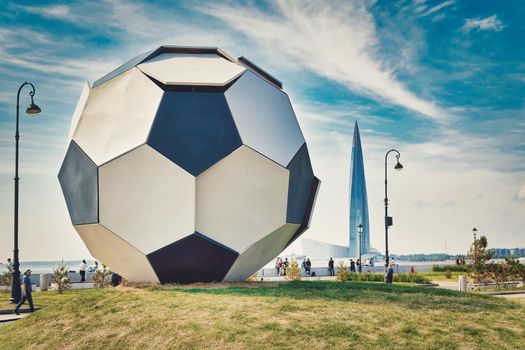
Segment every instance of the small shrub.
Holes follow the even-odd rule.
[[[447,279],[451,279],[452,277],[452,272],[448,269],[447,268],[444,272],[444,274]]]
[[[370,273],[366,272],[364,273],[348,273],[349,280],[354,281],[364,281],[379,282],[383,282],[384,278],[384,275],[380,273]]]
[[[12,272],[6,271],[0,276],[0,285],[6,287],[6,288],[2,290],[7,293],[8,292],[10,292],[10,290],[12,282]]]
[[[397,282],[414,283],[423,284],[427,284],[432,282],[427,278],[423,276],[416,273],[401,273],[399,274],[394,274],[393,282]]]
[[[444,272],[447,270],[451,271],[452,272],[467,272],[468,268],[467,265],[433,265],[432,270],[434,272]]]
[[[338,263],[336,275],[337,280],[342,282],[349,281],[350,279],[350,274],[347,270],[344,261],[341,261]]]
[[[104,266],[102,266],[102,268],[97,269],[93,275],[93,280],[95,289],[96,288],[104,288],[111,285],[111,274],[112,274],[111,270]]]
[[[410,274],[417,274],[416,270],[415,270],[414,266],[410,266],[409,273]]]
[[[69,280],[68,273],[69,267],[65,264],[63,259],[60,264],[55,268],[53,269],[53,273],[51,274],[52,288],[56,290],[61,294],[62,294],[64,290],[71,287],[71,281]]]
[[[286,279],[290,281],[296,281],[301,280],[301,271],[298,262],[293,258],[292,258],[288,267],[286,270]]]

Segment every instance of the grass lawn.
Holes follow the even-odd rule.
[[[432,288],[360,282],[319,282],[221,284],[92,290],[68,291],[62,295],[52,292],[34,293],[34,300],[46,307],[26,318],[0,328],[0,349],[70,349],[74,348],[161,349],[167,348],[194,349],[323,349],[490,349],[517,349],[525,345],[525,306],[501,298]],[[3,294],[1,307],[5,308],[9,295]]]

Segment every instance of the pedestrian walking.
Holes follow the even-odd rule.
[[[21,299],[17,305],[16,306],[13,312],[18,315],[19,315],[19,311],[20,307],[24,304],[27,299],[30,308],[30,312],[34,312],[33,300],[32,299],[32,286],[30,276],[32,271],[29,269],[27,269],[24,274],[24,276],[22,280],[22,295]]]
[[[86,281],[85,277],[86,275],[87,265],[86,260],[82,260],[82,261],[79,267],[79,272],[81,277],[81,281],[79,282],[84,282]]]
[[[328,263],[329,270],[330,276],[334,276],[335,275],[334,266],[334,262],[332,258],[333,257],[331,257]]]
[[[306,271],[308,275],[310,275],[311,269],[311,262],[309,258],[308,258],[306,262]]]

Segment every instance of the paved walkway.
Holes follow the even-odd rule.
[[[12,314],[0,314],[0,326],[5,325],[13,321],[26,317],[30,315],[30,313],[21,313],[20,315]]]
[[[437,287],[440,288],[452,290],[458,290],[458,282],[456,281],[432,281],[432,283],[437,284]]]

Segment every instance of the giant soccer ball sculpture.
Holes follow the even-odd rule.
[[[234,59],[219,48],[162,47],[134,58],[95,82],[91,87],[86,83],[73,116],[68,149],[58,176],[73,225],[93,256],[130,281],[140,282],[181,283],[244,280],[274,258],[308,228],[319,183],[312,170],[308,149],[289,100],[280,82],[244,58]]]

